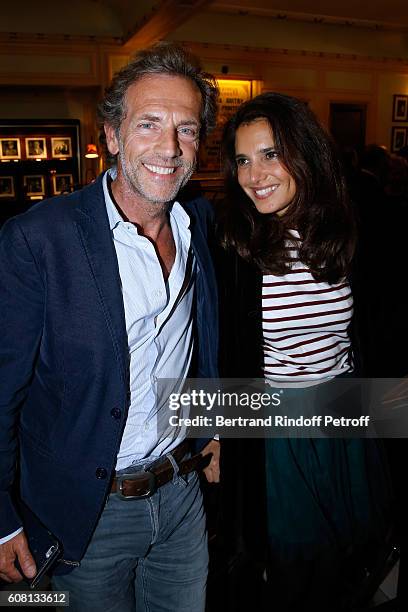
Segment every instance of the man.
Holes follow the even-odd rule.
[[[3,155],[8,157],[13,156],[17,156],[18,153],[17,148],[17,141],[15,140],[8,140],[5,147],[3,143]]]
[[[29,141],[29,155],[43,155],[44,151],[43,146],[42,148],[41,143],[38,139],[33,141]]]
[[[2,321],[0,431],[0,579],[17,582],[21,577],[14,565],[15,557],[28,578],[36,572],[12,497],[17,448],[16,423],[19,415],[20,490],[23,501],[62,543],[65,552],[53,575],[53,588],[70,592],[70,611],[118,611],[143,610],[178,612],[203,611],[208,558],[201,495],[195,470],[202,456],[190,458],[181,434],[164,435],[157,423],[166,398],[155,383],[158,379],[175,379],[175,386],[188,375],[216,377],[217,323],[215,278],[206,242],[209,207],[202,199],[183,207],[174,200],[194,170],[199,140],[215,123],[216,85],[181,48],[165,43],[143,51],[115,77],[100,108],[110,154],[117,157],[116,168],[79,192],[56,198],[9,222],[4,228],[0,250]],[[205,473],[209,482],[218,480],[218,441],[209,441],[202,454],[213,454]]]

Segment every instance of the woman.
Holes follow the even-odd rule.
[[[227,254],[221,266],[223,377],[265,377],[269,385],[283,389],[283,405],[288,416],[306,414],[324,408],[330,400],[333,381],[356,374],[357,355],[352,350],[350,331],[354,305],[348,280],[355,246],[354,227],[340,166],[331,141],[305,103],[294,98],[276,93],[265,93],[244,104],[226,126],[224,134],[227,197],[219,218],[220,237]],[[233,536],[237,553],[261,563],[264,541],[267,561],[265,577],[271,587],[272,599],[267,600],[266,609],[292,610],[315,609],[335,610],[347,609],[357,583],[385,535],[387,523],[388,481],[381,450],[375,441],[367,440],[275,438],[266,440],[261,452],[260,444],[232,441],[224,446],[225,500],[234,500],[226,513],[228,522],[239,526],[239,535]],[[267,536],[263,541],[259,519],[263,503],[266,509]],[[265,472],[263,478],[260,463],[264,451]],[[264,490],[265,503],[255,493]]]

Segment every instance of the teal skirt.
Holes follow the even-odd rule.
[[[383,541],[390,523],[391,492],[389,475],[381,440],[353,438],[276,438],[265,440],[267,523],[268,521],[269,546],[271,558],[282,564],[309,561],[328,550],[347,557],[351,551],[366,551],[370,556],[372,548]],[[316,407],[316,403],[328,400],[324,391],[330,387],[330,382],[316,387],[301,389],[285,389],[285,413],[290,416],[315,413],[325,406]]]

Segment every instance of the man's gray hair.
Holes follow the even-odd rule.
[[[159,75],[182,76],[192,81],[198,88],[202,96],[200,137],[204,137],[215,127],[217,107],[218,87],[213,76],[203,71],[199,61],[195,56],[178,45],[170,42],[160,42],[146,49],[139,51],[128,64],[115,74],[110,86],[105,90],[105,96],[98,108],[98,117],[101,124],[108,124],[118,133],[126,112],[125,96],[129,87],[145,76]]]

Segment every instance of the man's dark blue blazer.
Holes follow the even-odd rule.
[[[48,200],[26,213],[9,221],[2,230],[0,245],[0,311],[1,333],[0,356],[0,538],[11,533],[21,525],[10,491],[19,464],[21,497],[63,544],[65,560],[79,561],[82,557],[103,507],[112,474],[126,418],[129,395],[129,359],[121,285],[116,255],[107,216],[100,176],[96,182],[80,191]],[[211,207],[204,199],[197,199],[184,206],[191,219],[192,243],[198,266],[195,297],[195,371],[191,374],[197,377],[215,377],[217,373],[217,303],[215,277],[207,243],[207,230],[211,217]]]

